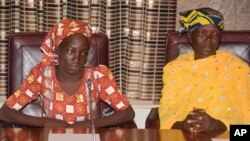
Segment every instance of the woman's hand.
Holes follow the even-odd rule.
[[[194,110],[190,112],[189,113],[183,122],[182,129],[187,131],[194,132],[204,132],[216,130],[226,130],[226,127],[224,123],[219,120],[216,119],[207,114],[204,109],[200,109],[194,108]]]

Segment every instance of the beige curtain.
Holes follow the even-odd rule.
[[[165,38],[167,33],[172,30],[175,30],[176,12],[176,6],[177,0],[1,0],[0,5],[1,18],[0,19],[0,54],[1,58],[0,63],[0,96],[5,97],[7,90],[7,67],[8,59],[7,61],[8,49],[7,50],[8,35],[12,32],[42,32],[46,32],[55,24],[62,19],[67,17],[79,20],[87,21],[92,27],[95,32],[99,32],[107,34],[109,38],[110,67],[121,89],[126,96],[131,99],[152,101],[156,101],[160,100],[162,83],[161,79],[162,75],[162,70],[165,58],[164,56]]]

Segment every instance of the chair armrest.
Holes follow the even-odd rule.
[[[152,108],[146,120],[145,127],[147,129],[160,129],[160,121],[158,112],[158,108]]]
[[[134,121],[131,121],[121,124],[118,125],[117,128],[137,128],[137,126],[135,122]]]
[[[5,128],[10,127],[8,128],[13,127],[13,124],[10,123],[2,120],[0,118],[0,128]]]

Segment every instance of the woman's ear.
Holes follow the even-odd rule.
[[[220,30],[220,40],[219,38],[220,42],[222,40],[223,30]]]
[[[192,43],[192,32],[189,32],[189,30],[186,34],[187,37],[190,43],[191,45]]]

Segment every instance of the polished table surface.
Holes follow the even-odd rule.
[[[225,139],[229,139],[229,132],[227,131],[222,132],[222,131],[211,132],[195,134],[190,133],[181,131],[182,130],[170,130],[148,129],[130,129],[108,128],[104,128],[102,129],[97,129],[96,131],[100,136],[100,140],[103,141],[211,141],[211,138]],[[79,128],[75,129],[70,128],[64,129],[66,128],[1,128],[0,131],[0,140],[3,141],[47,141],[48,139],[48,134],[81,134],[90,133],[92,132],[88,129]],[[72,141],[74,141],[74,137],[72,135]]]

